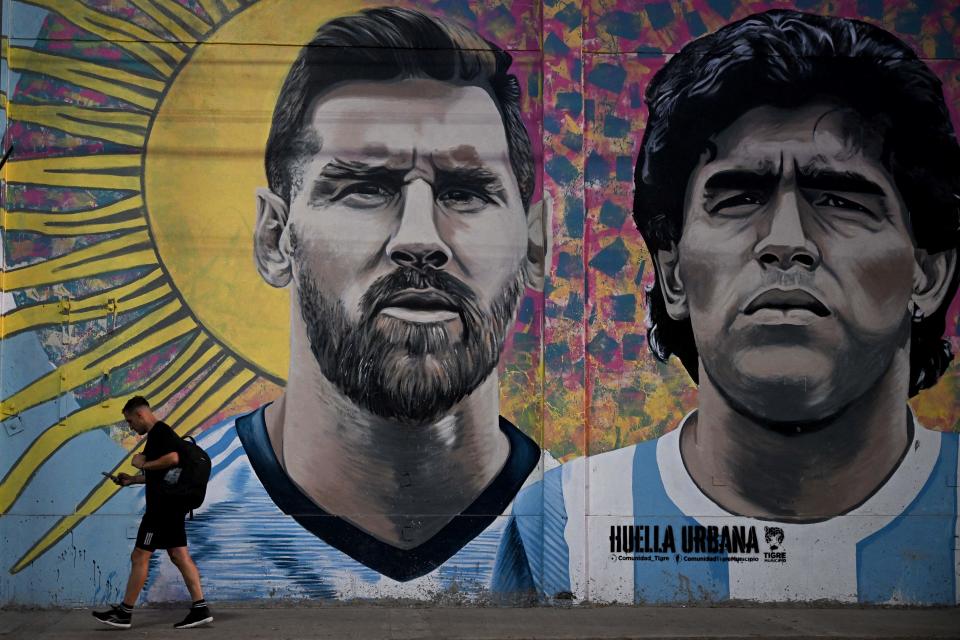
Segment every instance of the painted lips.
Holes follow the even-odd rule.
[[[460,314],[460,309],[450,297],[438,290],[406,290],[388,297],[378,307],[377,312],[403,320],[411,322],[439,322],[458,318]]]
[[[796,310],[807,311],[819,317],[825,317],[830,315],[830,311],[816,296],[802,289],[785,290],[781,289],[772,289],[763,292],[753,298],[744,309],[744,315],[752,315],[761,310],[768,309],[786,312]]]

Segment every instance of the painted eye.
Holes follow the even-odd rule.
[[[369,182],[362,182],[349,185],[336,194],[332,200],[356,208],[372,208],[385,205],[394,197],[395,193],[385,185]]]
[[[865,213],[871,216],[875,216],[871,210],[857,202],[836,195],[831,193],[824,193],[816,200],[815,205],[821,207],[834,208]]]
[[[724,198],[712,206],[707,210],[712,214],[732,215],[749,212],[755,208],[766,204],[766,197],[762,194],[754,192],[741,192],[729,197]]]
[[[486,207],[490,200],[486,197],[477,193],[472,190],[461,188],[453,188],[445,190],[439,195],[438,200],[446,208],[462,213],[472,213],[477,212]]]

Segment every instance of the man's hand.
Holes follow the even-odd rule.
[[[123,486],[128,486],[134,483],[134,476],[121,472],[116,475],[116,484]]]
[[[134,467],[138,469],[142,469],[146,461],[145,455],[141,453],[142,454],[136,454],[133,458],[131,463]]]

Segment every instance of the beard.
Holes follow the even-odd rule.
[[[398,269],[376,280],[361,298],[359,322],[351,322],[341,301],[323,295],[313,274],[305,268],[301,272],[298,292],[301,316],[305,325],[312,353],[324,376],[355,404],[377,416],[404,423],[423,424],[440,418],[484,381],[497,365],[507,332],[523,288],[522,270],[498,293],[489,308],[483,309],[472,289],[445,271]],[[445,322],[422,323],[405,321],[378,313],[390,296],[409,289],[430,289],[446,295],[458,311],[463,328],[460,339],[452,340]]]

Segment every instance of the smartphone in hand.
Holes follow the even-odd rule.
[[[114,475],[104,471],[103,470],[102,475],[108,478],[117,484],[121,483],[120,482],[118,477]]]

